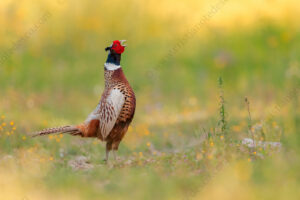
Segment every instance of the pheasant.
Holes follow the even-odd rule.
[[[105,51],[109,51],[107,59],[104,65],[105,88],[102,95],[101,99],[96,108],[92,111],[84,122],[78,125],[71,125],[53,128],[50,128],[34,133],[33,137],[56,133],[67,133],[73,135],[78,135],[84,137],[94,137],[106,142],[106,155],[104,160],[108,161],[110,151],[113,151],[114,158],[116,159],[116,154],[120,143],[126,133],[131,122],[134,116],[136,104],[136,100],[134,92],[126,78],[120,65],[121,55],[125,49],[125,45],[123,45],[124,40],[115,40],[111,46],[105,48]]]

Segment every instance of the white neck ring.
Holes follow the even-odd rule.
[[[116,65],[112,63],[105,63],[104,65],[106,69],[111,71],[116,70],[122,67],[120,65]]]

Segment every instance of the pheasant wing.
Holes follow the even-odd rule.
[[[113,128],[118,118],[123,107],[125,101],[125,97],[123,93],[117,88],[113,88],[108,94],[107,97],[102,99],[100,107],[98,113],[99,111],[100,122],[99,126],[101,133],[102,137],[105,139],[109,134]]]

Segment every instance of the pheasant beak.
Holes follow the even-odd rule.
[[[127,41],[125,40],[119,40],[122,46],[126,47],[126,45],[124,43]]]

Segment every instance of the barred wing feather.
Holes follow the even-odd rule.
[[[109,134],[113,128],[116,122],[123,107],[125,100],[125,96],[119,89],[115,88],[110,91],[110,92],[107,97],[107,98],[102,100],[101,103],[99,111],[100,122],[99,127],[103,138],[106,138]]]

